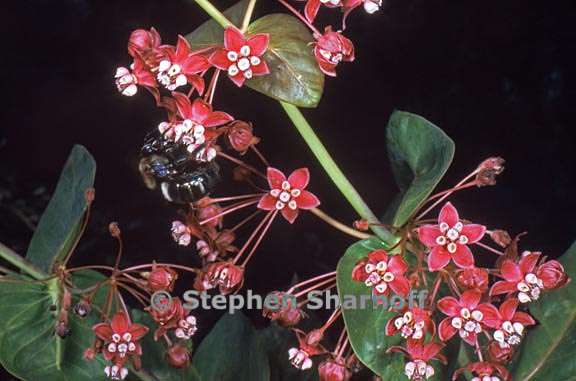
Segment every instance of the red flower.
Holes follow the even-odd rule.
[[[131,70],[125,67],[118,67],[115,74],[115,81],[118,91],[123,95],[128,96],[132,96],[136,94],[138,89],[138,85],[143,86],[151,92],[158,101],[159,99],[159,93],[158,93],[156,80],[145,65],[141,59],[137,57],[134,60]]]
[[[190,355],[189,351],[185,346],[181,345],[176,345],[171,347],[167,350],[166,357],[167,360],[170,365],[176,368],[187,368],[190,364]]]
[[[342,7],[343,5],[342,0],[307,0],[304,11],[307,20],[311,23],[313,23],[317,15],[321,5],[331,8]]]
[[[441,210],[438,219],[438,225],[426,225],[419,228],[418,231],[419,238],[422,243],[431,249],[428,259],[429,271],[437,271],[445,267],[452,259],[457,266],[461,268],[469,268],[474,266],[474,258],[470,250],[467,245],[478,242],[483,236],[486,229],[483,225],[469,224],[464,225],[460,220],[458,213],[451,203],[447,203]]]
[[[234,27],[230,27],[225,30],[224,37],[224,47],[216,50],[209,58],[210,63],[219,69],[227,71],[230,78],[237,86],[241,87],[246,80],[250,79],[254,76],[259,76],[269,74],[269,69],[266,63],[261,57],[267,50],[269,43],[269,34],[257,34],[246,39],[242,33]]]
[[[164,45],[159,48],[162,53],[157,69],[157,78],[158,82],[171,91],[176,89],[189,83],[201,94],[204,90],[204,81],[198,74],[203,73],[210,68],[210,63],[206,57],[196,52],[192,52],[189,44],[183,36],[178,36],[178,41],[176,47],[169,45]]]
[[[488,352],[491,360],[495,362],[502,363],[507,363],[511,360],[514,353],[512,347],[504,348],[501,347],[497,341],[491,341],[488,346]]]
[[[159,50],[161,43],[161,38],[158,32],[153,28],[149,30],[139,29],[133,31],[130,36],[128,43],[128,53],[134,58],[142,58],[148,67],[153,67],[157,65],[159,57],[161,54]]]
[[[367,257],[359,261],[354,268],[352,275],[353,280],[364,282],[366,286],[373,287],[373,293],[376,295],[389,295],[391,289],[397,294],[405,298],[410,290],[410,283],[404,274],[408,269],[408,265],[400,255],[389,256],[385,250],[380,249],[370,252]]]
[[[435,372],[433,367],[429,363],[430,360],[439,360],[445,364],[446,360],[439,352],[443,348],[443,344],[432,342],[425,344],[422,341],[408,340],[406,344],[406,348],[394,346],[389,349],[388,352],[400,352],[407,356],[412,360],[406,363],[404,372],[409,380],[418,381],[428,379],[434,376]]]
[[[517,264],[509,259],[502,262],[500,269],[500,275],[505,280],[496,282],[492,287],[490,291],[490,295],[511,294],[518,292],[518,300],[522,303],[527,303],[538,299],[542,290],[548,290],[560,287],[567,283],[569,280],[561,264],[554,260],[546,262],[537,267],[537,264],[541,256],[540,252],[525,252]]]
[[[438,309],[447,316],[439,325],[439,336],[442,341],[447,341],[458,332],[461,338],[471,345],[475,345],[478,333],[482,332],[482,328],[485,323],[495,321],[498,316],[498,311],[495,306],[487,303],[483,304],[479,304],[481,297],[481,292],[470,290],[463,293],[459,300],[451,296],[440,299],[437,304]]]
[[[313,363],[310,357],[326,353],[329,352],[318,342],[322,339],[322,335],[318,335],[318,331],[314,330],[307,334],[302,331],[297,329],[293,329],[297,336],[299,344],[299,348],[290,348],[288,352],[290,363],[298,369],[303,370],[311,368]]]
[[[500,378],[505,381],[510,381],[510,375],[508,370],[501,365],[493,363],[487,362],[474,362],[476,363],[471,363],[466,366],[455,371],[452,379],[455,380],[466,370],[472,373],[476,377],[473,377],[471,381],[482,381],[486,380],[495,381],[500,381]]]
[[[330,358],[321,363],[318,367],[319,381],[346,381],[350,380],[352,376],[352,372],[347,367],[344,359],[340,357],[336,358]]]
[[[489,282],[489,275],[487,270],[480,268],[472,267],[460,271],[457,276],[457,280],[460,285],[467,289],[471,289],[479,291],[483,293],[488,290]]]
[[[118,312],[112,319],[110,323],[103,323],[97,324],[92,328],[98,338],[104,342],[102,352],[106,360],[113,362],[113,367],[107,366],[105,370],[106,376],[116,379],[123,379],[127,376],[128,370],[123,367],[129,357],[131,357],[134,363],[139,363],[139,358],[142,354],[142,350],[138,340],[142,338],[148,331],[148,327],[138,324],[131,324],[127,315],[123,312]]]
[[[525,327],[536,324],[535,320],[527,313],[518,311],[516,311],[518,306],[518,300],[514,299],[508,299],[499,307],[499,311],[496,319],[492,320],[487,319],[484,323],[488,326],[496,330],[493,334],[494,339],[503,349],[510,348],[510,346],[515,346],[520,343],[524,333]]]
[[[336,75],[336,68],[339,63],[343,61],[350,62],[354,61],[354,47],[353,43],[339,32],[333,32],[331,26],[327,26],[325,30],[324,34],[320,36],[315,36],[317,40],[314,49],[315,57],[322,72],[327,75],[335,77]]]
[[[172,291],[176,280],[178,276],[177,272],[166,266],[159,266],[154,263],[152,270],[148,276],[147,281],[148,289],[153,292],[163,290]]]
[[[205,274],[204,282],[211,288],[218,286],[221,294],[226,295],[234,292],[243,286],[244,278],[244,269],[229,262],[216,262],[206,265],[203,271]]]
[[[404,339],[423,340],[428,332],[433,335],[435,331],[435,327],[434,323],[431,319],[431,312],[417,307],[409,309],[407,307],[403,313],[390,319],[386,325],[386,335],[391,336],[399,333]]]
[[[157,340],[170,330],[175,328],[178,326],[178,322],[185,317],[186,313],[179,298],[173,298],[170,305],[165,308],[159,309],[160,308],[147,307],[146,309],[154,320],[159,326],[154,333],[154,339]]]
[[[227,136],[231,147],[235,150],[242,154],[246,153],[247,150],[252,146],[258,143],[260,139],[254,136],[252,124],[242,121],[235,121],[230,124],[227,132]]]
[[[166,137],[175,141],[181,141],[186,145],[189,152],[195,152],[200,146],[216,137],[217,134],[213,127],[221,126],[235,119],[230,115],[221,111],[213,111],[212,106],[200,98],[195,99],[193,102],[184,94],[177,92],[172,93],[178,115],[183,120],[172,122],[162,122],[158,127],[160,132]],[[203,148],[197,152],[196,160],[208,161],[212,160],[217,154],[213,147]]]
[[[307,210],[317,207],[321,203],[313,193],[305,190],[309,182],[309,172],[307,168],[301,168],[292,172],[288,178],[280,170],[270,167],[267,170],[267,177],[270,188],[269,192],[262,196],[257,207],[264,210],[279,210],[288,222],[293,223],[297,217],[300,209]]]
[[[297,304],[295,296],[278,291],[270,292],[268,299],[272,300],[275,305],[265,305],[262,312],[263,316],[285,327],[296,326],[305,315],[301,308]]]
[[[344,6],[345,17],[353,10],[361,5],[363,5],[366,12],[372,14],[378,11],[382,6],[383,0],[343,0]]]

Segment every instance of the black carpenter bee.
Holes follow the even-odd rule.
[[[186,145],[168,139],[158,132],[152,132],[146,137],[145,142],[141,149],[141,157],[139,165],[140,172],[148,188],[155,189],[158,185],[164,198],[171,202],[184,204],[194,202],[208,195],[220,180],[220,170],[218,166],[213,160],[206,162],[194,160],[195,154],[188,152]]]

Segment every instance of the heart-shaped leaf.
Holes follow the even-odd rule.
[[[75,145],[70,154],[61,175],[55,191],[45,211],[42,216],[28,248],[26,258],[43,271],[51,273],[55,264],[66,256],[80,233],[80,228],[87,205],[85,196],[86,190],[93,187],[96,168],[96,164],[92,156],[83,146]]]
[[[576,275],[576,242],[569,249],[560,260],[568,274],[573,280],[562,289],[551,291],[543,295],[539,301],[530,304],[529,310],[532,316],[538,321],[539,325],[528,330],[528,334],[521,346],[521,351],[512,368],[512,372],[515,381],[567,380],[573,380],[576,375],[576,364],[573,360],[576,356],[576,283],[574,279]]]
[[[311,44],[313,38],[307,27],[295,17],[285,14],[269,14],[255,21],[248,27],[247,34],[266,33],[270,34],[270,43],[269,48],[264,57],[270,69],[270,74],[252,79],[246,82],[247,86],[275,99],[280,100],[302,107],[317,107],[322,95],[324,84],[324,75],[320,70],[313,54]],[[200,49],[223,44],[223,28],[213,20],[209,20],[194,31],[186,36],[193,49]],[[249,1],[241,1],[224,12],[227,18],[235,25],[240,26]]]
[[[312,108],[317,106],[322,96],[324,84],[324,76],[320,70],[313,54],[311,44],[313,37],[306,27],[295,17],[285,14],[270,14],[257,20],[248,27],[248,34],[265,33],[270,34],[270,44],[264,58],[270,69],[270,74],[254,78],[246,83],[249,87],[273,98],[302,107]]]
[[[83,358],[83,353],[92,343],[94,337],[91,328],[99,320],[96,312],[82,320],[73,314],[69,314],[71,334],[63,340],[54,334],[57,315],[51,308],[59,302],[57,279],[47,283],[31,282],[21,278],[17,279],[3,279],[0,283],[0,351],[0,362],[5,369],[19,379],[30,381],[42,380],[53,381],[69,380],[80,381],[90,381],[105,380],[104,363],[100,357],[92,361],[88,361]],[[77,288],[88,288],[103,278],[100,274],[86,271],[73,276],[73,282]],[[103,303],[105,290],[101,289],[93,302],[97,304]]]
[[[454,143],[441,129],[425,119],[417,115],[401,111],[397,111],[392,114],[387,127],[387,145],[389,157],[396,180],[400,190],[400,194],[396,202],[397,207],[393,213],[392,224],[398,227],[403,226],[411,218],[413,214],[423,203],[440,181],[451,164],[455,150]]]
[[[194,355],[193,364],[203,380],[234,381],[268,381],[270,377],[270,371],[266,352],[256,331],[249,320],[242,313],[238,312],[233,314],[226,314],[219,320],[210,333],[202,342]]]
[[[386,336],[385,327],[389,319],[393,317],[398,313],[389,311],[386,303],[379,305],[371,300],[371,290],[363,283],[352,280],[352,272],[358,261],[366,257],[371,251],[379,249],[387,249],[387,245],[375,238],[360,241],[350,246],[339,262],[337,268],[337,283],[345,325],[352,348],[362,363],[383,379],[397,380],[405,378],[404,373],[405,360],[401,354],[395,353],[386,353],[391,346],[400,345],[402,339],[398,336]],[[430,380],[446,380],[444,367],[435,362],[434,366],[436,373]],[[414,293],[412,303],[417,303],[418,295]],[[391,297],[388,301],[390,305],[396,301]]]

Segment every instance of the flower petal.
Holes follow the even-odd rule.
[[[535,268],[536,264],[540,257],[540,253],[531,253],[522,257],[519,262],[519,266],[520,270],[522,273],[521,275],[533,272],[534,268]]]
[[[178,92],[172,92],[172,97],[174,98],[177,109],[180,116],[184,119],[192,119],[192,105],[189,99],[185,94]]]
[[[376,249],[378,250],[371,251],[368,255],[368,261],[373,264],[375,264],[382,261],[384,262],[388,262],[389,257],[386,251],[382,249]]]
[[[469,309],[472,310],[476,308],[481,299],[481,293],[475,290],[468,290],[463,293],[460,298],[460,305]]]
[[[129,326],[129,322],[128,318],[124,312],[120,312],[113,316],[110,326],[114,332],[115,333],[122,334],[128,331]]]
[[[292,188],[300,189],[300,190],[304,189],[308,185],[310,176],[308,168],[301,168],[292,172],[288,178],[288,182],[289,182]]]
[[[225,124],[234,120],[232,116],[227,113],[220,111],[214,111],[216,112],[212,112],[203,122],[204,127],[214,127],[219,126]]]
[[[112,329],[109,324],[104,323],[100,323],[93,326],[93,330],[96,336],[104,341],[109,341],[114,333]]]
[[[191,52],[191,50],[190,46],[188,42],[183,36],[179,35],[176,47],[175,57],[175,61],[180,64],[183,63],[188,56]]]
[[[487,303],[482,303],[475,309],[483,314],[482,323],[487,326],[491,328],[496,329],[500,328],[501,322],[500,315],[498,309],[494,305]]]
[[[476,224],[466,224],[468,225],[464,225],[462,229],[461,234],[467,237],[470,244],[471,243],[475,243],[481,240],[485,233],[486,229],[486,227],[482,225]]]
[[[287,207],[286,207],[281,210],[281,212],[282,216],[290,223],[292,224],[298,216],[299,212],[299,209],[291,209]]]
[[[276,205],[277,199],[268,193],[261,198],[257,206],[259,209],[268,210],[274,210],[276,209]]]
[[[523,312],[516,312],[516,313],[511,320],[514,322],[518,322],[525,326],[533,325],[537,323],[536,322],[533,318],[532,316],[527,313]]]
[[[212,107],[201,98],[196,98],[192,104],[191,109],[192,110],[191,117],[192,120],[200,124],[203,124],[205,120],[209,117],[212,112]]]
[[[211,65],[207,58],[201,55],[191,55],[184,60],[182,64],[182,72],[185,74],[198,74],[203,72],[210,68]]]
[[[500,315],[501,315],[503,320],[507,321],[511,321],[516,312],[519,302],[517,299],[508,299],[500,305],[499,310]]]
[[[400,255],[392,255],[388,263],[388,267],[389,271],[393,273],[395,276],[402,275],[408,270],[408,265]]]
[[[228,70],[228,68],[231,64],[230,60],[227,57],[227,50],[225,49],[218,49],[214,52],[213,52],[209,58],[209,62],[214,66],[219,69],[224,70]]]
[[[270,73],[269,67],[268,67],[267,63],[263,60],[261,60],[260,64],[251,67],[251,68],[253,75],[257,76],[266,75]]]
[[[316,17],[320,7],[320,0],[309,0],[306,4],[304,12],[307,20],[309,21],[307,22],[313,23]]]
[[[308,191],[304,190],[303,192],[302,190],[300,196],[295,199],[298,208],[306,210],[314,208],[320,205],[320,202],[318,198],[312,193]]]
[[[396,328],[394,322],[398,317],[399,316],[392,317],[394,318],[389,319],[385,327],[385,334],[388,336],[392,336],[396,334],[398,330]]]
[[[444,222],[444,223],[448,224],[449,227],[453,227],[458,221],[459,223],[459,216],[457,211],[453,205],[449,202],[444,205],[444,206],[441,210],[438,218],[438,222],[440,223]]]
[[[443,341],[447,341],[452,338],[457,331],[458,330],[454,327],[453,327],[451,322],[452,318],[447,318],[443,320],[442,320],[440,324],[439,325],[439,338]]]
[[[438,246],[436,239],[442,234],[438,226],[439,225],[422,225],[418,230],[418,236],[420,241],[425,245],[430,248]]]
[[[474,258],[472,253],[469,248],[465,245],[457,244],[457,248],[456,253],[452,254],[452,258],[454,262],[458,267],[463,268],[470,268],[474,266]]]
[[[242,87],[246,79],[242,73],[243,72],[239,72],[237,75],[232,76],[228,75],[228,76],[233,82],[236,86],[241,87]]]
[[[238,52],[243,45],[247,44],[243,35],[237,28],[233,27],[229,27],[225,29],[224,38],[224,45],[226,49],[231,50]]]
[[[406,277],[402,276],[395,276],[394,280],[388,283],[391,289],[398,295],[403,296],[401,297],[406,297],[410,291],[410,283]]]
[[[352,279],[355,281],[363,282],[367,279],[369,274],[365,272],[365,265],[367,261],[366,259],[361,259],[355,266],[352,272]]]
[[[422,360],[427,361],[435,357],[441,351],[444,346],[444,345],[439,343],[433,342],[431,342],[423,346]]]
[[[455,316],[459,314],[461,309],[460,301],[455,298],[451,296],[449,296],[441,299],[437,302],[437,306],[440,311],[445,314],[449,316]]]
[[[516,283],[514,282],[502,281],[497,281],[491,288],[489,294],[490,296],[494,296],[496,295],[512,293],[516,291]]]
[[[443,268],[450,262],[451,256],[449,252],[443,247],[439,246],[433,248],[428,257],[428,263],[429,271],[437,271]]]
[[[268,167],[267,170],[267,179],[271,190],[272,189],[281,189],[282,185],[283,182],[286,181],[286,177],[285,177],[284,173],[277,169],[272,167]]]
[[[129,332],[132,336],[132,340],[136,341],[137,340],[141,339],[142,337],[146,335],[149,330],[149,328],[143,325],[139,324],[132,324],[129,329]]]
[[[260,56],[264,54],[268,47],[269,43],[269,38],[270,40],[269,34],[265,33],[260,33],[262,34],[257,34],[253,36],[248,39],[247,44],[250,48],[252,56]]]
[[[465,342],[472,346],[475,346],[477,342],[477,334],[474,332],[469,332],[468,336],[462,338]]]
[[[505,260],[501,266],[501,276],[506,280],[510,282],[517,282],[523,279],[523,274],[520,269],[520,268],[517,264],[510,260]]]

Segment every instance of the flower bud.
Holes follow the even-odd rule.
[[[457,279],[458,283],[465,288],[470,290],[474,289],[479,291],[483,293],[488,289],[489,284],[489,280],[488,271],[483,268],[472,268],[465,269],[458,274]]]
[[[197,208],[196,215],[198,220],[201,221],[206,220],[212,217],[216,216],[221,213],[222,209],[219,205],[214,203],[215,204],[210,204],[201,206]],[[218,217],[211,220],[204,225],[209,226],[215,228],[219,227],[222,222],[222,217]]]
[[[354,221],[353,226],[356,230],[363,231],[368,231],[370,227],[370,225],[368,221],[366,220],[360,219],[362,220],[358,220]]]
[[[496,184],[496,176],[500,174],[504,171],[504,167],[505,159],[498,157],[492,157],[482,162],[478,168],[478,173],[476,177],[477,185],[478,187],[487,186],[492,186]]]
[[[321,363],[318,368],[319,378],[320,381],[347,381],[352,377],[352,373],[346,366],[343,359],[339,358],[336,359],[330,358]]]
[[[565,271],[561,263],[555,260],[551,260],[546,262],[539,266],[536,272],[537,278],[541,279],[545,289],[549,290],[554,289],[560,288],[567,284],[570,280]]]
[[[188,246],[191,241],[191,233],[189,228],[185,224],[180,221],[173,221],[171,231],[173,239],[181,246]]]
[[[113,222],[109,224],[109,232],[111,236],[115,238],[119,238],[121,234],[121,231],[117,222]]]
[[[489,235],[492,240],[498,245],[504,248],[508,247],[512,241],[511,237],[510,237],[509,233],[503,230],[494,230],[489,232]]]
[[[258,143],[259,139],[253,135],[253,129],[252,124],[244,121],[237,120],[230,124],[227,136],[230,144],[233,149],[243,154],[253,145]]]
[[[166,266],[158,266],[154,264],[151,271],[148,275],[147,280],[147,285],[149,289],[154,292],[163,290],[172,292],[174,284],[178,276],[176,272],[170,268]]]
[[[187,348],[180,345],[176,345],[168,349],[166,356],[168,362],[172,367],[179,368],[185,368],[189,366],[190,362],[190,354]]]
[[[67,337],[71,332],[71,331],[68,324],[67,318],[63,319],[61,318],[56,324],[55,331],[56,335],[63,339]]]
[[[354,47],[353,43],[339,32],[334,32],[329,25],[325,30],[324,34],[320,36],[315,36],[317,40],[314,49],[314,55],[322,72],[330,76],[336,76],[336,72],[335,70],[338,64],[343,61],[351,62],[355,59],[354,54]]]
[[[510,361],[512,357],[513,353],[512,347],[502,348],[498,342],[494,341],[489,344],[488,349],[489,354],[491,359],[495,362],[500,363],[506,363]]]
[[[285,327],[291,327],[297,325],[304,316],[304,312],[297,306],[296,298],[292,295],[287,294],[278,291],[274,291],[267,296],[263,311],[263,316]]]
[[[90,361],[94,359],[96,355],[96,352],[94,348],[92,347],[90,347],[85,350],[83,355],[84,359],[85,359]]]
[[[306,344],[310,346],[317,346],[323,338],[324,336],[324,330],[322,329],[315,329],[311,331],[306,335]]]

